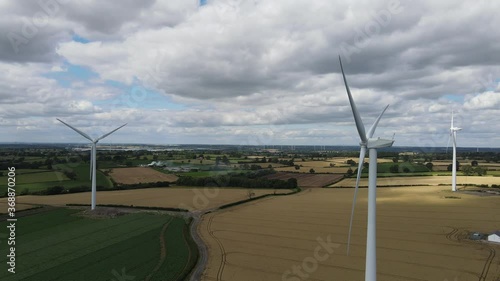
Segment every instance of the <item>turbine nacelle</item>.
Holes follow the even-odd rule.
[[[367,147],[369,149],[374,149],[386,147],[390,147],[393,145],[394,141],[393,139],[389,140],[389,139],[374,138],[370,138],[369,140],[368,138]]]

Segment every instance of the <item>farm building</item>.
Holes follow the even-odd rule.
[[[493,233],[488,236],[488,241],[491,242],[495,242],[500,243],[500,230],[497,231]]]

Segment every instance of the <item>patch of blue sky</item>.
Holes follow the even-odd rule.
[[[464,102],[464,96],[462,95],[447,94],[449,95],[444,95],[443,98],[450,101],[456,102],[460,102],[460,103]]]
[[[199,6],[202,6],[207,4],[207,0],[200,0],[199,2]]]
[[[54,79],[58,82],[61,87],[69,88],[73,82],[85,82],[89,80],[99,78],[98,74],[88,68],[76,65],[71,64],[67,62],[64,62],[62,67],[66,71],[54,72],[47,72],[42,76],[49,78]]]
[[[101,106],[110,106],[123,108],[150,109],[167,109],[180,110],[185,109],[185,105],[173,102],[172,98],[153,90],[147,89],[139,85],[129,86],[120,82],[108,80],[104,83],[108,86],[116,88],[120,90],[121,94],[110,99],[101,101],[95,101],[94,104]]]
[[[76,42],[79,42],[85,44],[90,42],[91,41],[86,38],[82,37],[77,34],[75,34],[72,36],[72,40]]]

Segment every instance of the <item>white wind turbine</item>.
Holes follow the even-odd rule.
[[[359,162],[356,183],[350,220],[347,252],[349,255],[350,242],[354,210],[358,191],[360,178],[366,152],[367,148],[369,151],[369,175],[368,198],[368,212],[367,235],[366,253],[365,276],[365,281],[376,281],[376,192],[377,170],[377,148],[391,147],[395,140],[372,138],[379,121],[389,105],[388,104],[377,118],[366,135],[365,128],[362,121],[351,94],[344,72],[340,56],[339,57],[340,65],[346,89],[356,125],[361,140],[360,144],[361,148],[360,151]]]
[[[98,141],[106,137],[119,129],[123,127],[128,124],[123,124],[123,125],[97,138],[93,139],[87,134],[72,126],[59,119],[56,119],[65,125],[72,129],[87,139],[91,141],[91,146],[90,169],[90,175],[92,183],[91,207],[91,210],[94,210],[96,206],[96,146]]]
[[[456,190],[456,161],[457,163],[456,156],[456,140],[457,132],[461,130],[462,130],[462,128],[454,127],[454,119],[453,110],[452,113],[451,123],[450,130],[450,135],[453,139],[453,148],[452,177],[452,191],[455,192]]]

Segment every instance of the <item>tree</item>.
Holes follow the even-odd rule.
[[[433,168],[433,163],[431,162],[429,162],[424,165],[427,167],[431,172]]]
[[[345,162],[351,166],[356,166],[357,163],[353,160],[351,159],[350,159]]]
[[[226,165],[228,165],[230,162],[226,155],[223,155],[222,160],[222,162]]]
[[[348,168],[347,172],[347,176],[349,177],[353,175],[353,171],[352,168]]]
[[[299,165],[295,165],[295,170],[300,170],[300,166]]]
[[[464,165],[461,170],[462,172],[465,176],[469,176],[474,174],[474,170],[471,165]]]
[[[478,166],[478,161],[474,160],[471,162],[472,167],[473,166]]]
[[[250,200],[254,195],[255,197],[255,192],[254,194],[253,190],[249,189],[251,190],[248,190],[247,195]]]
[[[312,167],[309,171],[311,173],[315,173],[315,171]]]
[[[71,171],[65,171],[64,174],[71,180],[76,180],[77,178],[77,176],[75,172]]]
[[[459,171],[460,165],[458,161],[456,161],[456,171]],[[449,164],[447,167],[447,171],[452,171],[452,164]]]
[[[486,175],[487,171],[487,170],[482,167],[478,166],[477,166],[474,171],[475,171],[475,173],[479,176],[481,176]]]
[[[399,173],[399,165],[395,164],[395,165],[390,166],[389,171],[392,173]]]
[[[330,163],[329,166],[331,167],[335,167],[335,164],[334,163]]]

